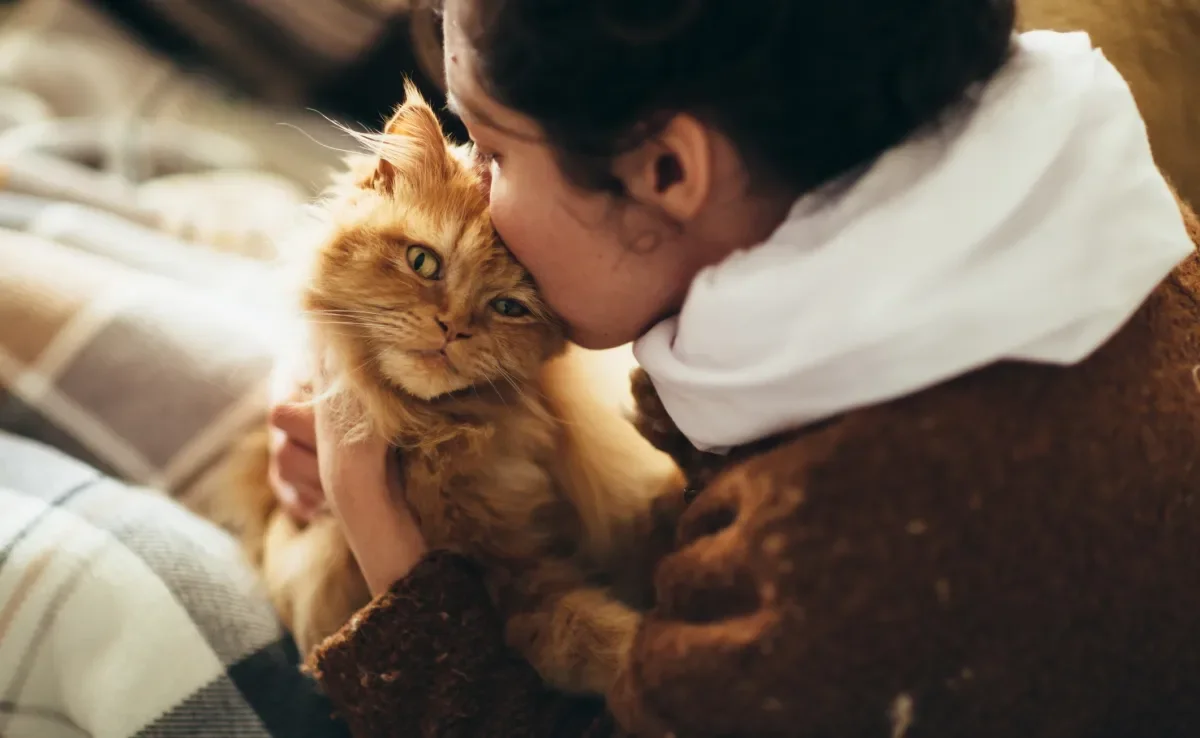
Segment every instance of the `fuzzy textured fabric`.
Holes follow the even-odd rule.
[[[699,492],[678,526],[675,550],[656,565],[657,604],[637,637],[631,678],[610,708],[637,735],[1039,738],[1179,737],[1200,735],[1200,638],[1194,623],[1200,608],[1200,576],[1194,562],[1200,536],[1200,463],[1200,260],[1193,254],[1158,287],[1123,329],[1085,362],[1069,368],[1002,362],[899,400],[854,412],[723,457],[698,452],[673,428],[643,374],[634,378],[640,428],[655,444],[676,457]],[[464,561],[436,553],[316,653],[315,672],[358,736],[592,736],[621,734],[597,705],[556,697],[502,647],[501,627],[478,580]]]

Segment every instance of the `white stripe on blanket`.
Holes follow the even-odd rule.
[[[105,530],[99,529],[74,510],[56,508],[37,500],[0,489],[0,508],[5,510],[0,539],[9,542],[22,531],[28,531],[11,552],[0,574],[0,601],[17,610],[0,636],[0,663],[19,664],[0,688],[6,702],[56,711],[95,738],[128,738],[225,672],[224,667],[184,609],[146,563]],[[116,504],[115,497],[135,497],[117,487],[107,485],[87,490],[77,504],[90,509]],[[164,515],[178,517],[179,511],[146,494],[121,501],[122,514],[146,514],[151,506]],[[163,653],[171,653],[172,669],[148,671],[138,666],[161,659]],[[1,731],[7,736],[20,732],[14,724]]]
[[[206,738],[219,735],[234,738],[345,738],[345,726],[330,719],[332,707],[298,668],[298,658],[232,537],[158,493],[123,485],[45,447],[0,433],[0,734],[8,738],[52,738],[83,735],[98,738]]]

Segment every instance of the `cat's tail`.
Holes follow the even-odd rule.
[[[322,516],[305,526],[298,526],[279,505],[269,481],[269,430],[265,428],[250,434],[235,448],[227,478],[215,501],[211,514],[213,520],[238,535],[247,556],[263,578],[268,594],[282,621],[293,635],[301,652],[306,653],[345,624],[355,611],[370,602],[370,594],[340,528],[331,516]]]
[[[302,528],[284,511],[280,510],[271,515],[263,542],[262,573],[271,599],[284,623],[292,634],[300,652],[305,655],[344,626],[356,612],[371,601],[369,589],[336,519],[329,515],[320,516]]]
[[[251,432],[234,447],[226,473],[209,513],[212,520],[238,536],[249,559],[257,567],[261,566],[264,538],[270,518],[279,505],[269,483],[269,432],[264,423],[264,428]]]
[[[615,552],[633,543],[630,537],[641,536],[652,500],[665,490],[680,483],[681,477],[673,461],[643,438],[625,416],[618,401],[596,390],[606,379],[601,373],[607,369],[594,353],[573,348],[547,364],[543,373],[543,389],[548,405],[561,426],[560,477],[565,493],[579,512],[587,541],[587,552],[605,561],[611,561]]]

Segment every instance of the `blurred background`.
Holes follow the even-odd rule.
[[[181,238],[255,256],[269,254],[279,219],[321,187],[341,148],[349,146],[325,117],[374,127],[401,97],[404,76],[413,78],[435,103],[441,99],[440,27],[433,11],[410,9],[411,0],[11,0],[0,4],[0,165],[7,169],[5,191],[95,206]],[[13,227],[18,214],[5,212],[1,226]],[[462,136],[455,121],[447,120],[448,129]]]

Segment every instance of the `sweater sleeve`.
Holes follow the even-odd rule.
[[[460,556],[436,551],[425,558],[409,575],[357,614],[348,625],[320,646],[312,658],[311,669],[357,738],[413,737],[450,738],[455,736],[490,737],[553,736],[557,738],[608,738],[616,731],[601,702],[562,695],[545,686],[534,670],[505,646],[501,621],[473,565]]]

